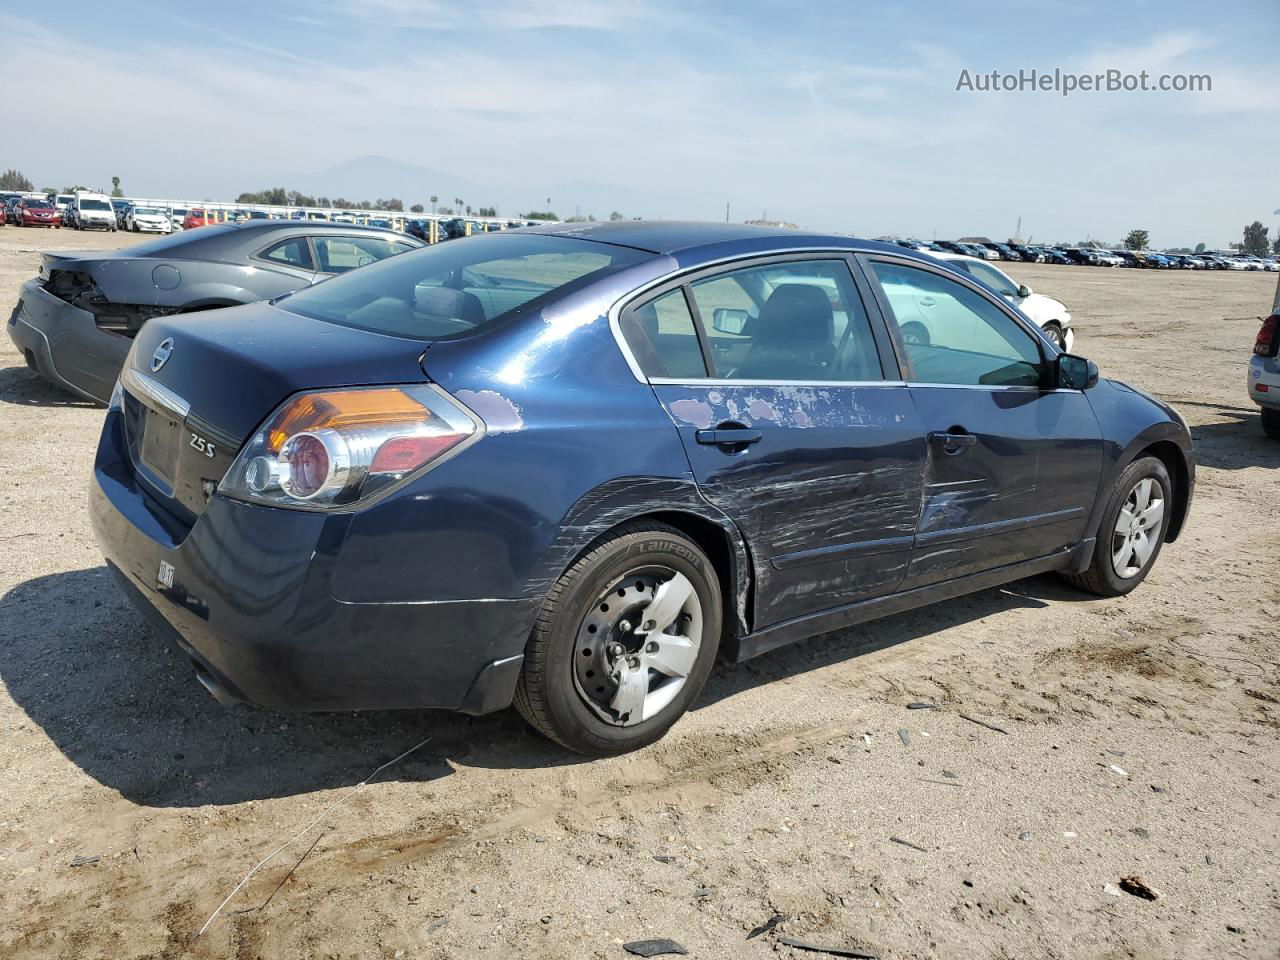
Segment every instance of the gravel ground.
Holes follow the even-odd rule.
[[[1147,583],[1125,600],[1090,599],[1045,576],[852,629],[717,671],[697,708],[662,743],[629,757],[585,763],[529,733],[510,711],[481,719],[423,712],[287,716],[219,705],[196,685],[185,659],[147,631],[107,578],[88,525],[83,497],[103,412],[38,381],[4,337],[0,354],[0,730],[0,955],[9,958],[255,957],[624,958],[623,941],[670,936],[699,958],[802,957],[779,936],[859,948],[887,958],[1272,958],[1280,951],[1279,799],[1280,723],[1278,444],[1264,439],[1244,390],[1245,359],[1276,282],[1270,274],[1164,272],[1014,265],[1014,277],[1069,303],[1077,322],[1077,348],[1105,371],[1172,400],[1192,423],[1200,465],[1197,499],[1183,539],[1165,551]],[[125,245],[133,238],[0,228],[0,316],[6,317],[41,248]],[[191,936],[250,867],[373,769],[427,735],[431,742],[359,793],[257,875],[199,940]],[[1153,902],[1109,887],[1133,875],[1164,894]],[[751,940],[747,932],[778,914],[787,919]]]

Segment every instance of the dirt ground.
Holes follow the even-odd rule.
[[[616,760],[584,762],[528,732],[512,711],[478,719],[431,713],[294,716],[221,706],[199,688],[185,659],[146,629],[105,575],[83,504],[102,412],[43,384],[0,337],[0,766],[0,957],[64,958],[205,957],[624,958],[623,941],[669,936],[702,958],[805,957],[778,937],[855,947],[887,958],[1271,958],[1280,953],[1280,577],[1280,514],[1275,510],[1280,444],[1265,440],[1245,391],[1244,369],[1258,321],[1272,301],[1275,276],[1014,265],[1013,276],[1068,303],[1077,322],[1077,349],[1104,370],[1174,402],[1191,423],[1200,460],[1198,493],[1184,537],[1164,551],[1148,582],[1125,600],[1088,598],[1045,576],[813,640],[716,673],[697,707],[660,745]],[[128,244],[132,238],[0,228],[0,317],[8,318],[21,282],[36,271],[38,249]],[[334,811],[320,831],[286,850],[246,886],[201,939],[191,937],[248,869],[375,768],[428,735],[431,742]],[[1164,894],[1152,902],[1107,887],[1133,875]],[[787,918],[754,939],[747,933],[779,914]]]

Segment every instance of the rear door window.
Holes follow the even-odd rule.
[[[878,381],[884,377],[869,320],[845,260],[814,260],[777,263],[743,269],[692,283],[690,289],[707,338],[715,378],[750,380],[805,381]]]

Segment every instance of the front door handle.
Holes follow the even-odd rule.
[[[972,434],[955,432],[933,432],[928,435],[929,442],[940,447],[946,455],[953,456],[960,454],[975,444],[976,439]]]
[[[718,428],[716,429],[700,429],[695,432],[695,439],[698,444],[726,447],[743,446],[759,442],[764,437],[759,429],[743,428]]]

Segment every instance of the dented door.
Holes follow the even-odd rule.
[[[925,447],[921,425],[906,387],[895,383],[807,386],[727,385],[722,381],[712,384],[654,384],[655,391],[677,426],[694,474],[704,495],[738,524],[751,552],[756,574],[755,628],[895,591],[905,576],[920,506]],[[735,445],[730,430],[746,430],[751,442]]]
[[[1081,391],[1050,391],[913,384],[910,388],[929,438],[922,507],[914,553],[904,588],[921,586],[1053,553],[1076,544],[1086,533],[1087,516],[1096,492],[1103,454],[1100,430],[1088,400]],[[947,437],[964,440],[961,446]]]

